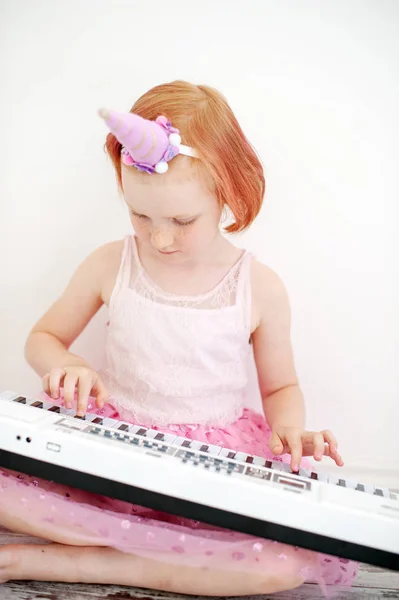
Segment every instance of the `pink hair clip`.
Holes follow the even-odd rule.
[[[133,166],[139,170],[151,174],[156,173],[160,174],[168,172],[168,162],[180,153],[198,159],[197,152],[192,148],[182,144],[179,130],[173,127],[166,117],[160,116],[154,121],[147,120],[133,113],[120,113],[101,108],[99,113],[111,131],[122,145],[121,155],[123,163],[128,166]]]

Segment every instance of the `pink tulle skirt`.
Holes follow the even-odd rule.
[[[98,495],[26,475],[0,469],[0,511],[4,514],[11,514],[32,531],[32,524],[37,535],[55,541],[67,539],[69,544],[107,546],[155,560],[189,566],[204,567],[247,572],[259,571],[292,575],[293,569],[306,581],[319,582],[326,591],[325,585],[351,586],[357,571],[357,564],[351,561],[208,525],[191,519],[181,518],[133,504]],[[276,460],[268,446],[270,430],[264,417],[246,408],[237,421],[223,429],[199,426],[171,426],[161,430],[202,442],[213,444]],[[117,419],[119,415],[112,405],[108,404],[101,410],[90,404],[88,411]],[[276,459],[289,462],[290,457],[285,455]],[[56,401],[46,397],[47,401],[62,404],[62,400]]]

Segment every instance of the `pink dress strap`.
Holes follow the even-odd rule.
[[[132,236],[128,235],[124,239],[124,243],[121,258],[121,260],[117,276],[114,288],[111,295],[109,309],[113,311],[118,298],[122,290],[128,287],[131,279],[132,259],[133,252],[132,243]]]

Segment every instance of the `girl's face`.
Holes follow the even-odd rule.
[[[187,157],[179,157],[177,163],[165,174],[157,174],[149,175],[140,173],[133,167],[122,166],[122,184],[125,198],[135,233],[146,250],[163,261],[182,263],[198,258],[202,252],[210,246],[220,234],[219,226],[221,215],[221,210],[212,190],[212,183],[198,167],[192,165]]]

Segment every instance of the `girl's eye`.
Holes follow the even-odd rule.
[[[138,214],[132,211],[132,216],[133,216],[140,219],[148,219],[148,217],[144,215]]]
[[[181,221],[175,220],[175,223],[179,225],[180,226],[187,226],[193,224],[195,221],[195,219],[193,219],[189,221]]]

